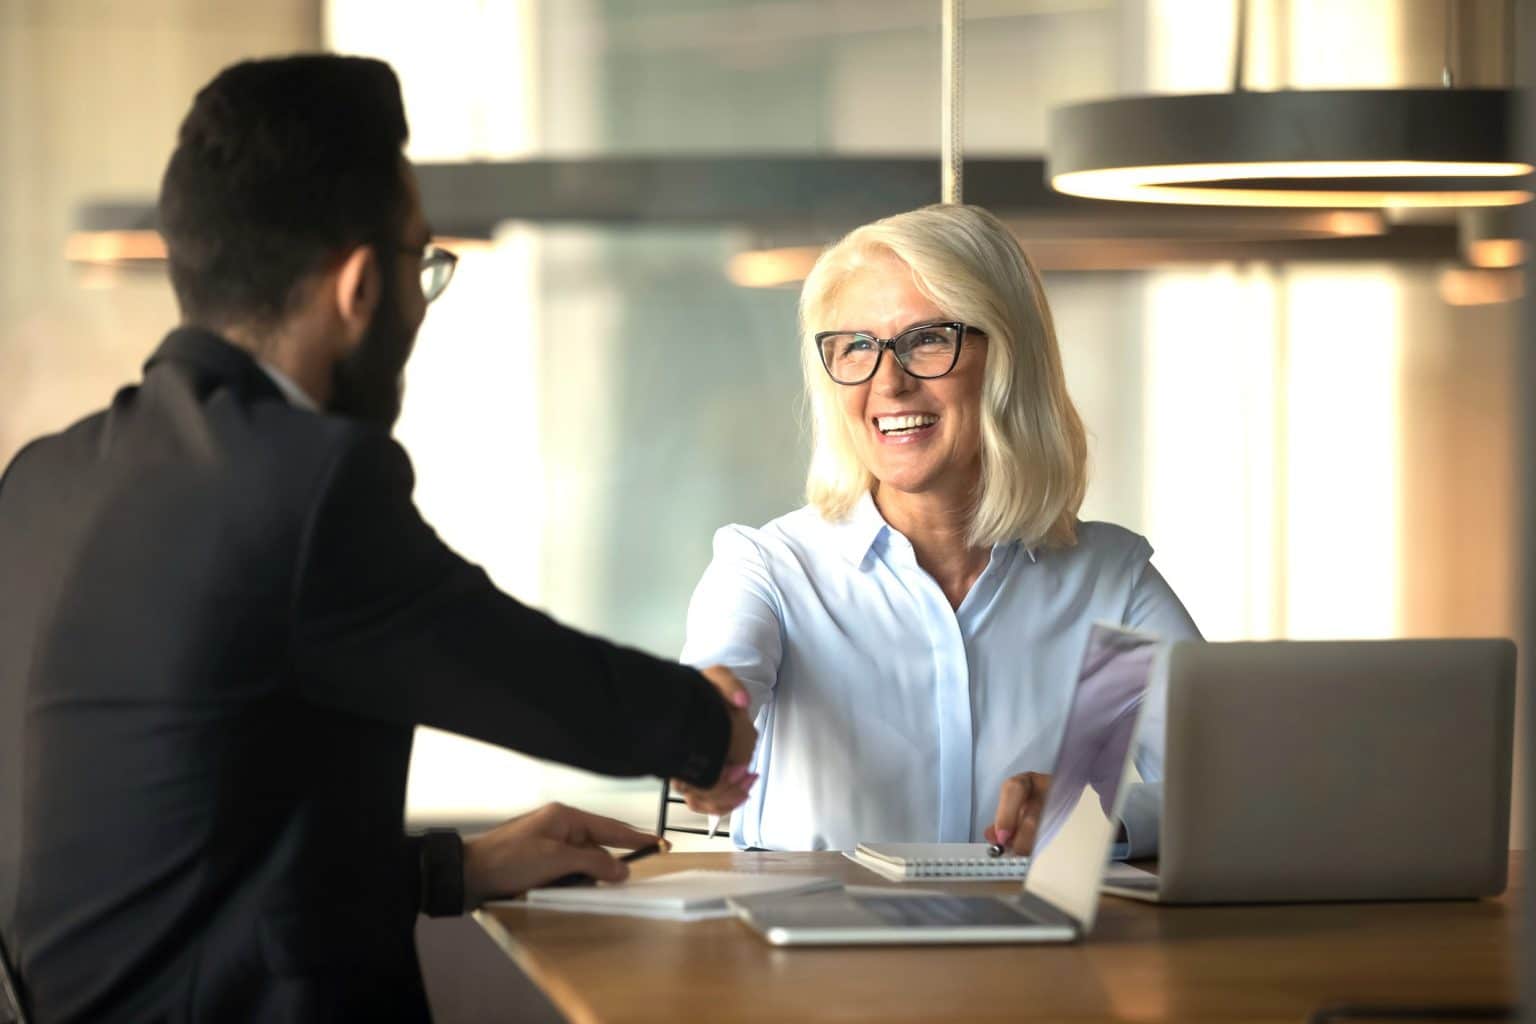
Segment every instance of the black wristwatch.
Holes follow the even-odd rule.
[[[465,894],[464,890],[463,845],[458,831],[447,829],[432,829],[420,836],[419,849],[420,885],[420,911],[431,917],[459,916],[464,912]]]

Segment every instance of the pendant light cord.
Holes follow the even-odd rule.
[[[1459,6],[1459,0],[1445,0],[1444,5],[1445,22],[1444,27],[1444,50],[1442,66],[1442,86],[1447,89],[1455,87],[1455,53],[1456,49]]]
[[[947,203],[962,203],[962,168],[963,0],[942,0],[942,38],[943,56],[941,76],[941,201]]]
[[[1248,0],[1237,0],[1233,57],[1232,92],[1241,92],[1245,90],[1246,67],[1246,48],[1247,26],[1249,7]]]

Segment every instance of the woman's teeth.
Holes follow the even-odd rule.
[[[931,414],[876,417],[875,422],[881,433],[888,436],[906,434],[931,425],[937,422],[939,416]]]

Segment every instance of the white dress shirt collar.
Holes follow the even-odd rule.
[[[848,562],[856,567],[862,563],[877,539],[890,528],[881,515],[870,493],[865,492],[855,504],[846,519],[832,525],[836,536],[836,545]]]
[[[264,361],[257,359],[257,364],[279,390],[291,405],[312,412],[322,412],[320,406],[295,382],[288,376]]]
[[[874,501],[871,493],[866,492],[856,503],[846,519],[832,525],[837,537],[836,544],[849,563],[857,567],[862,564],[869,551],[884,533],[896,533],[884,519]],[[1026,545],[1023,549],[1032,563],[1038,561],[1036,548]],[[994,555],[1007,544],[994,546]]]

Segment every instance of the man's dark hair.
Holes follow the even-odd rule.
[[[271,324],[284,314],[299,282],[339,251],[358,244],[377,244],[382,261],[391,263],[405,210],[402,150],[408,133],[398,81],[389,65],[373,59],[327,55],[302,55],[279,59],[243,62],[225,69],[200,91],[183,123],[162,183],[158,214],[168,253],[171,280],[185,321],[210,326],[244,323]]]

